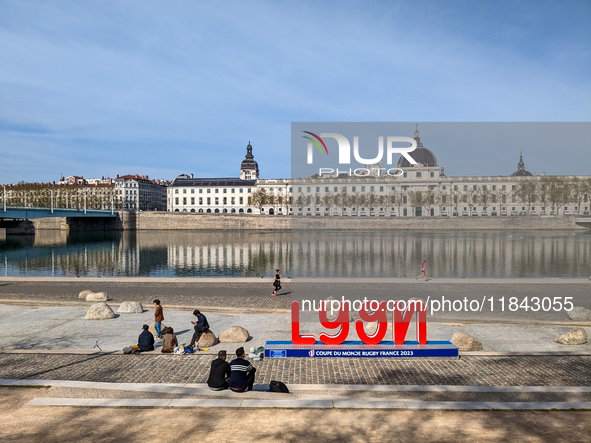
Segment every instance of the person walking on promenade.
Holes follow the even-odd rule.
[[[194,326],[194,333],[191,340],[189,347],[192,349],[199,340],[202,334],[209,330],[209,325],[207,320],[205,316],[198,310],[194,310],[193,315],[197,317],[197,321],[190,321]]]
[[[156,299],[153,302],[154,306],[156,307],[154,315],[155,316],[154,325],[157,334],[157,338],[160,339],[162,338],[161,331],[161,322],[164,320],[163,311],[160,300]]]
[[[277,291],[281,289],[282,288],[281,285],[280,279],[282,276],[280,273],[280,269],[276,269],[276,275],[275,275],[273,284],[275,289],[272,295],[275,296],[277,295]]]
[[[426,260],[423,260],[423,262],[421,266],[421,275],[416,277],[417,281],[418,279],[419,278],[424,278],[426,282]]]

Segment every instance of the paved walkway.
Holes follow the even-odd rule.
[[[339,300],[342,296],[350,300],[367,298],[380,300],[407,299],[412,298],[458,300],[486,300],[481,312],[441,312],[429,317],[431,321],[487,321],[569,322],[565,312],[517,309],[514,313],[508,309],[509,297],[518,297],[520,302],[524,299],[571,296],[575,306],[591,307],[590,282],[582,279],[573,280],[561,279],[534,279],[523,281],[518,279],[472,280],[445,279],[425,282],[411,279],[371,280],[364,279],[342,280],[329,279],[325,281],[285,280],[279,297],[271,297],[272,288],[271,279],[201,279],[83,278],[0,278],[0,300],[58,302],[87,304],[78,299],[79,292],[85,289],[107,292],[111,302],[134,301],[142,302],[146,307],[151,306],[153,298],[159,298],[167,309],[176,306],[225,309],[238,308],[246,309],[250,312],[270,312],[274,310],[288,311],[294,298],[301,299],[318,300],[331,297]],[[501,297],[505,298],[505,310],[501,311]],[[494,304],[492,313],[489,304],[492,296]]]
[[[449,441],[460,442],[571,441],[575,442],[589,441],[591,430],[588,411],[574,410],[533,411],[529,410],[461,411],[402,409],[277,409],[243,408],[202,408],[188,411],[173,407],[158,408],[94,407],[58,407],[26,406],[29,401],[54,389],[31,389],[1,388],[2,398],[0,405],[0,433],[7,442],[79,442],[83,441],[120,442],[161,442],[164,435],[167,441],[227,441],[246,442],[277,441],[292,442],[315,441],[330,442],[369,441]]]
[[[102,407],[166,407],[187,408],[191,407],[226,408],[257,408],[334,409],[436,409],[451,410],[455,409],[466,410],[507,410],[514,409],[521,410],[525,409],[534,410],[583,409],[591,409],[591,401],[581,402],[466,402],[406,400],[358,399],[341,398],[318,398],[291,399],[279,400],[223,399],[130,399],[76,398],[36,398],[27,403],[28,406],[57,406]]]
[[[33,406],[137,407],[181,407],[264,408],[375,409],[461,409],[466,410],[523,409],[591,409],[591,387],[569,386],[508,386],[503,387],[467,386],[317,385],[289,385],[291,392],[286,394],[267,392],[268,384],[256,385],[253,392],[236,393],[229,391],[210,391],[206,384],[159,384],[113,383],[45,380],[0,380],[0,386],[51,386],[48,390],[39,391],[36,397],[26,404]]]
[[[304,358],[268,359],[253,364],[257,369],[257,383],[268,383],[272,380],[280,380],[289,384],[421,385],[528,386],[591,386],[591,356],[524,356],[520,357],[466,356],[458,360],[421,360]],[[0,379],[15,379],[73,380],[124,383],[204,383],[207,379],[212,355],[189,355],[181,356],[159,355],[121,355],[99,354],[92,355],[40,354],[0,354]]]

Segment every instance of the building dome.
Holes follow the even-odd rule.
[[[411,157],[418,163],[423,164],[421,165],[432,167],[437,166],[437,160],[435,155],[428,149],[423,147],[423,145],[419,137],[418,127],[415,131],[415,139],[417,143],[417,148],[410,153]],[[412,166],[408,160],[403,156],[401,156],[398,161],[399,167],[408,167]]]
[[[520,149],[520,160],[518,164],[518,170],[511,174],[511,176],[532,176],[533,174],[528,171],[525,170],[525,166],[523,161],[522,152]]]
[[[258,173],[258,164],[254,159],[254,157],[252,153],[252,146],[249,140],[249,144],[247,146],[247,155],[246,153],[245,158],[242,162],[241,165],[241,170],[256,170]]]

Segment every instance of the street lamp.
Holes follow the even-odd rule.
[[[6,211],[6,186],[3,186],[4,193],[3,194],[3,209],[5,213]]]

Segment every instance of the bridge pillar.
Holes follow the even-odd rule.
[[[4,229],[6,235],[34,235],[35,229],[32,221],[28,220],[15,220],[5,219],[0,221],[0,228]]]
[[[137,215],[135,211],[119,211],[119,216],[122,226],[122,230],[137,230]]]
[[[70,232],[91,231],[101,231],[122,230],[123,228],[121,220],[117,217],[95,217],[89,218],[81,217],[66,218],[65,221],[67,228]]]

